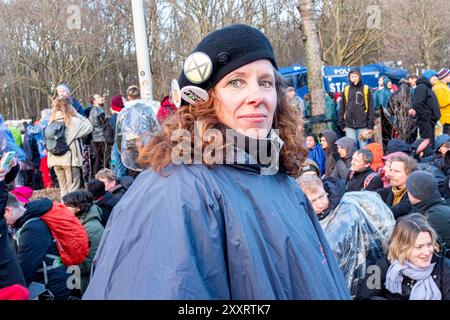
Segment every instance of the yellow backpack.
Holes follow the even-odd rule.
[[[368,111],[369,101],[368,102],[369,96],[369,86],[365,85],[364,86],[364,94],[365,106],[364,110],[367,114]],[[346,86],[344,89],[344,93],[345,99],[346,104],[348,104],[348,100],[349,90],[350,86]]]

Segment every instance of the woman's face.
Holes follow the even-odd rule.
[[[312,149],[314,148],[316,144],[314,138],[311,136],[307,136],[306,139],[306,146],[308,149]]]
[[[254,138],[266,138],[271,128],[277,102],[277,95],[275,85],[275,80],[274,69],[269,60],[257,60],[233,71],[224,77],[214,88],[215,100],[215,107],[220,121],[225,125],[247,136]]]
[[[420,232],[415,242],[414,246],[409,254],[407,258],[408,261],[418,267],[425,268],[430,265],[434,250],[433,245],[432,239],[429,232]]]
[[[320,144],[321,142],[322,149],[325,149],[323,150],[327,149],[328,145],[328,143],[325,137],[323,135],[320,139]]]

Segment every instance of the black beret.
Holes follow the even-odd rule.
[[[210,33],[198,44],[186,61],[184,69],[181,74],[178,82],[181,88],[188,86],[197,86],[207,91],[213,87],[225,76],[229,73],[249,63],[262,59],[268,59],[277,70],[277,65],[271,44],[264,34],[259,30],[247,25],[239,24],[230,25]],[[200,65],[190,60],[188,60],[198,52],[206,54],[209,58],[213,66]],[[190,70],[198,73],[200,80],[192,83],[193,77],[186,78],[185,70]]]

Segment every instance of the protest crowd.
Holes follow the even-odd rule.
[[[420,76],[412,73],[397,83],[381,75],[377,89],[364,85],[359,68],[352,68],[348,74],[348,86],[340,93],[325,93],[325,116],[319,121],[312,117],[310,96],[299,97],[277,71],[278,65],[269,40],[258,29],[238,24],[214,31],[202,39],[187,58],[178,80],[173,82],[156,113],[148,102],[142,99],[139,86],[132,85],[122,94],[107,98],[95,92],[85,106],[75,98],[69,84],[59,84],[50,107],[42,110],[40,117],[13,124],[0,116],[0,154],[14,153],[14,159],[0,168],[0,299],[22,300],[115,299],[269,299],[449,300],[450,291],[450,69],[424,70]],[[32,196],[36,190],[55,189],[59,192],[53,199]]]

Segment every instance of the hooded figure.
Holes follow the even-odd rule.
[[[371,143],[367,145],[364,148],[371,151],[373,156],[373,160],[370,166],[374,172],[378,172],[384,165],[383,160],[383,148],[381,144],[377,143]]]
[[[339,138],[335,143],[336,145],[346,150],[346,154],[344,158],[341,157],[337,162],[334,170],[331,176],[337,177],[344,180],[347,180],[351,171],[351,163],[353,154],[356,150],[356,145],[355,140],[347,137]]]
[[[374,94],[374,102],[375,110],[379,110],[381,108],[386,109],[384,110],[388,109],[388,105],[391,94],[391,88],[390,90],[388,86],[390,82],[392,85],[392,81],[387,77],[384,77],[383,84],[384,88],[378,91]]]
[[[359,147],[363,147],[367,142],[359,138],[362,130],[374,130],[375,114],[372,94],[369,87],[363,84],[360,71],[356,69],[351,69],[348,75],[349,81],[349,85],[344,88],[344,90],[339,110],[338,126],[346,132],[346,136],[354,139],[358,141]],[[359,76],[359,81],[357,83],[353,82],[355,76]]]
[[[336,163],[339,159],[339,155],[337,152],[337,147],[335,143],[337,139],[337,134],[333,131],[329,130],[325,130],[324,132],[320,134],[320,138],[324,137],[326,141],[327,147],[323,149],[325,153],[326,158],[325,167],[325,171],[324,175],[328,177],[329,176],[331,176],[332,172],[333,172],[336,165]],[[322,142],[322,147],[323,147],[323,143]]]

